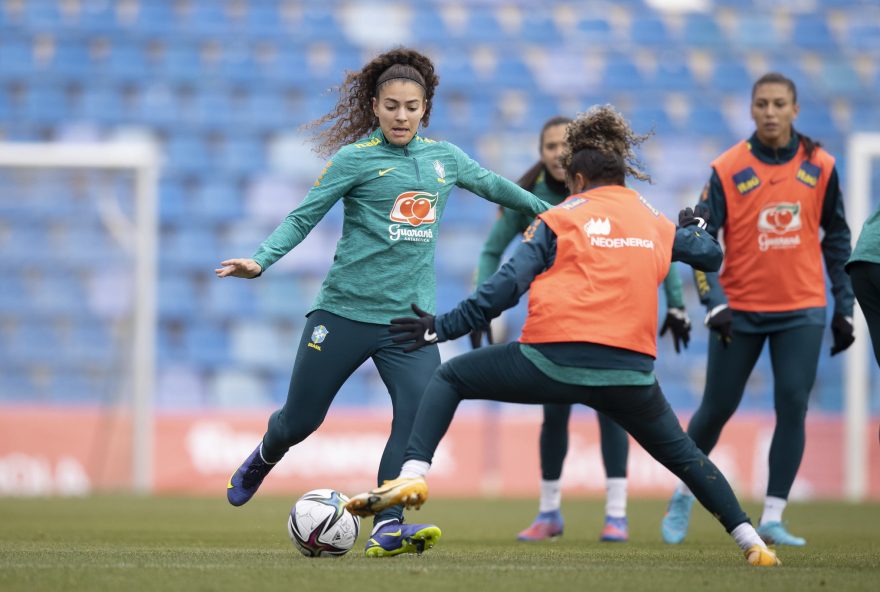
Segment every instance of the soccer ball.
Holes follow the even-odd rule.
[[[348,552],[354,545],[359,533],[360,519],[346,511],[345,504],[350,500],[346,495],[332,489],[318,489],[305,493],[294,505],[290,513],[287,526],[290,538],[295,547],[306,557],[317,557],[340,556]]]

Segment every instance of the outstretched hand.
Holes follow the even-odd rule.
[[[215,274],[221,278],[230,276],[248,279],[254,278],[258,276],[262,273],[262,268],[254,259],[240,258],[228,259],[221,262],[222,267],[215,269]]]
[[[423,310],[414,303],[410,305],[417,317],[400,317],[391,320],[390,332],[397,334],[391,339],[396,343],[404,343],[410,341],[415,342],[403,350],[408,353],[430,344],[436,343],[438,338],[435,332],[435,316]]]
[[[693,225],[697,225],[701,229],[705,229],[710,215],[710,211],[708,207],[702,204],[698,204],[694,208],[686,207],[679,212],[679,222],[678,227],[683,228]]]
[[[681,347],[687,348],[689,343],[691,328],[691,323],[686,311],[684,308],[674,307],[670,307],[667,312],[667,315],[660,331],[660,337],[664,336],[667,331],[671,331],[672,336],[676,353],[680,353]]]

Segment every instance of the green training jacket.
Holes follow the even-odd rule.
[[[253,256],[263,271],[299,244],[337,201],[343,199],[344,215],[342,235],[337,245],[333,263],[310,310],[322,309],[352,320],[387,325],[392,317],[411,316],[410,302],[429,312],[435,312],[435,276],[434,257],[441,219],[451,190],[455,185],[503,206],[534,216],[548,208],[547,204],[509,180],[483,168],[452,143],[415,136],[405,147],[388,143],[382,131],[378,129],[364,139],[341,148],[328,162],[301,204],[293,210],[262,244]]]

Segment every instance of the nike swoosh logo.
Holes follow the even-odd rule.
[[[234,488],[234,487],[231,481],[231,479],[230,477],[227,488],[228,489]]]
[[[437,334],[434,332],[430,331],[430,329],[426,329],[424,336],[423,336],[426,342],[430,343],[436,340],[437,340]]]
[[[770,182],[771,185],[776,184],[783,181],[785,179],[779,178],[777,179],[771,179]]]
[[[379,176],[383,176],[391,171],[396,169],[396,167],[392,167],[390,168],[378,171]]]
[[[397,536],[401,536],[402,532],[402,530],[400,529],[395,532],[387,533],[379,533],[382,534],[384,536],[393,536],[391,537]]]

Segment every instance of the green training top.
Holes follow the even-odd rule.
[[[547,204],[510,181],[482,167],[453,144],[415,136],[405,147],[388,143],[381,128],[360,141],[342,147],[328,162],[301,204],[293,210],[261,245],[253,257],[264,271],[300,243],[335,203],[342,198],[344,206],[343,229],[330,270],[310,311],[322,309],[355,321],[388,324],[391,318],[411,315],[411,302],[432,313],[435,309],[434,253],[439,235],[439,224],[452,186],[459,186],[496,203],[534,216],[548,208]]]
[[[855,247],[851,256],[846,265],[854,262],[861,261],[873,263],[880,263],[880,208],[877,209],[866,221],[861,231]]]

